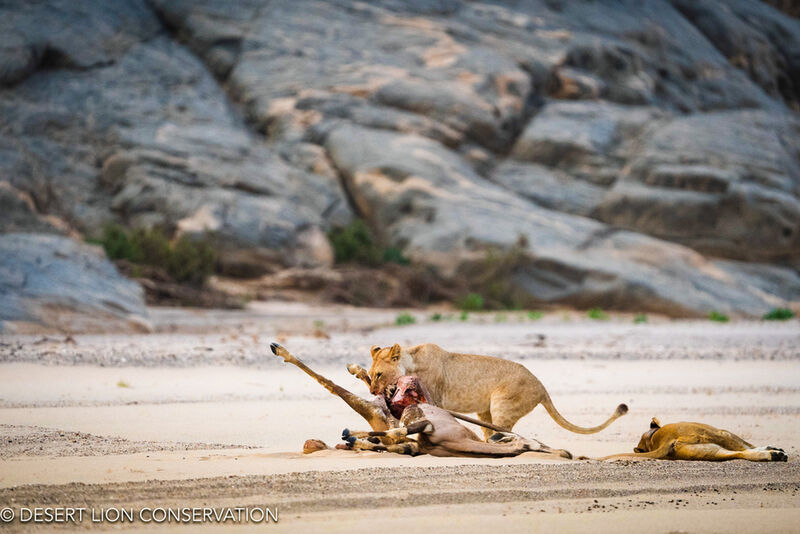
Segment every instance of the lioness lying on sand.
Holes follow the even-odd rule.
[[[486,442],[482,441],[470,430],[458,422],[451,413],[427,402],[430,396],[417,377],[403,376],[396,381],[396,387],[391,398],[380,394],[371,400],[361,398],[315,372],[277,343],[272,343],[270,347],[273,353],[303,370],[333,394],[339,397],[365,419],[373,430],[369,432],[352,432],[345,429],[342,435],[352,450],[367,450],[386,451],[412,455],[429,454],[436,456],[502,457],[516,456],[525,452],[538,452],[562,458],[572,458],[571,454],[563,450],[554,450],[535,440],[530,440],[512,433],[496,433]],[[418,438],[414,440],[408,437],[415,434]]]
[[[630,458],[651,459],[722,461],[736,459],[744,459],[752,461],[787,461],[788,457],[782,449],[771,447],[755,447],[734,434],[702,423],[684,422],[669,424],[662,427],[658,419],[653,418],[648,431],[643,435],[633,453],[619,454],[601,458],[604,460]]]
[[[620,404],[610,418],[598,426],[587,428],[575,425],[565,419],[556,409],[547,391],[538,379],[526,368],[518,363],[494,357],[447,352],[435,344],[424,344],[404,349],[397,344],[389,348],[371,347],[372,363],[369,373],[372,395],[387,393],[390,397],[398,376],[417,375],[430,393],[430,402],[442,408],[463,413],[477,413],[479,420],[511,430],[517,421],[541,403],[557,424],[575,433],[588,434],[599,432],[628,411],[626,404]],[[493,434],[490,429],[484,428],[484,436],[487,440]]]

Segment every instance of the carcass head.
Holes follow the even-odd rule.
[[[425,390],[417,376],[402,376],[397,379],[395,391],[387,401],[390,410],[393,416],[399,419],[402,417],[403,412],[407,407],[422,403],[427,403],[428,401]]]

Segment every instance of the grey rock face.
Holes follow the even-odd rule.
[[[54,1],[0,6],[0,30],[7,34],[0,55],[0,170],[13,187],[28,194],[39,212],[60,216],[80,232],[93,234],[109,220],[131,225],[165,225],[187,233],[214,231],[222,237],[231,271],[256,272],[267,263],[315,267],[332,261],[324,231],[361,215],[391,244],[447,277],[470,278],[489,255],[513,253],[516,261],[507,274],[518,292],[535,301],[703,315],[712,309],[750,315],[797,300],[796,275],[800,261],[800,143],[798,41],[800,22],[758,1],[524,2],[508,6],[482,2],[350,1],[170,0]]]
[[[458,277],[486,261],[488,251],[521,248],[510,273],[515,284],[535,301],[587,306],[623,307],[681,315],[697,314],[697,310],[722,309],[727,311],[752,310],[763,312],[781,301],[770,289],[776,285],[763,284],[758,290],[725,273],[697,253],[683,247],[627,231],[620,231],[591,219],[545,209],[481,179],[468,165],[436,143],[414,135],[403,135],[343,125],[330,133],[326,145],[333,161],[341,169],[356,204],[372,224],[415,260],[436,266],[447,277]]]
[[[0,333],[25,332],[44,329],[67,333],[101,331],[141,331],[149,328],[142,290],[138,284],[121,276],[100,250],[62,236],[30,233],[11,233],[0,235]]]
[[[115,221],[135,226],[159,224],[177,228],[184,219],[198,220],[198,213],[208,214],[207,229],[215,232],[230,251],[245,249],[256,267],[270,260],[286,264],[323,261],[331,255],[304,250],[300,233],[323,233],[330,225],[347,223],[352,216],[335,175],[301,169],[288,163],[279,147],[267,147],[256,138],[228,104],[225,94],[205,68],[189,51],[166,38],[158,18],[146,4],[132,0],[118,3],[70,2],[59,7],[72,18],[60,21],[76,34],[94,35],[94,40],[67,39],[54,27],[46,27],[24,35],[33,47],[39,40],[59,36],[58,49],[63,56],[84,58],[85,48],[100,49],[102,61],[75,60],[80,67],[48,68],[36,71],[3,92],[0,113],[4,118],[0,133],[0,163],[4,164],[14,186],[29,192],[40,209],[60,215],[81,232],[96,236],[107,222]],[[41,14],[24,11],[17,15],[32,26]],[[117,37],[108,43],[96,34],[97,26]],[[125,29],[114,33],[114,23]],[[289,154],[298,149],[291,147],[282,151]],[[131,12],[142,18],[131,21]],[[48,41],[44,47],[57,47]]]
[[[0,181],[0,227],[0,233],[25,232],[37,232],[63,234],[69,234],[69,228],[64,222],[52,216],[44,216],[38,213],[29,195],[16,189],[7,182]]]
[[[619,180],[596,210],[595,216],[607,223],[636,230],[688,245],[702,252],[717,256],[754,261],[776,261],[797,262],[800,257],[800,163],[797,158],[800,148],[800,120],[790,114],[780,116],[759,111],[738,111],[696,115],[673,119],[643,135],[638,150],[628,158],[629,172]]]

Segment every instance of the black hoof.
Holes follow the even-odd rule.
[[[277,349],[281,346],[277,343],[274,342],[270,344],[270,348],[273,353],[273,354],[277,355]]]
[[[346,440],[348,444],[352,445],[351,446],[356,442],[356,438],[353,436],[349,436]]]
[[[349,429],[345,428],[342,432],[342,438],[343,440],[347,440],[350,435],[350,433]]]

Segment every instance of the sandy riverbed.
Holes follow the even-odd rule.
[[[103,507],[263,505],[280,509],[279,530],[336,532],[360,527],[372,529],[377,518],[396,528],[460,526],[473,532],[500,525],[510,531],[641,530],[643,525],[663,524],[659,531],[791,532],[800,518],[800,323],[725,323],[653,320],[647,325],[633,325],[627,316],[592,322],[562,311],[535,322],[522,314],[472,316],[468,321],[430,322],[421,311],[416,326],[389,326],[397,312],[257,304],[245,312],[153,311],[158,333],[132,336],[6,337],[0,340],[0,437],[5,446],[0,454],[0,508],[50,503]],[[543,381],[562,413],[577,424],[591,425],[605,419],[619,402],[626,402],[632,411],[602,433],[590,436],[575,435],[556,426],[541,407],[523,419],[514,430],[579,455],[596,456],[631,450],[653,415],[668,421],[698,420],[731,430],[760,445],[780,445],[791,457],[786,464],[649,462],[618,463],[548,461],[531,454],[509,460],[446,459],[332,451],[303,456],[299,451],[305,439],[314,437],[335,445],[343,428],[365,428],[359,417],[295,368],[281,364],[266,348],[275,337],[325,375],[361,394],[367,391],[344,370],[345,362],[367,363],[370,344],[437,342],[448,349],[498,355],[521,361]]]

